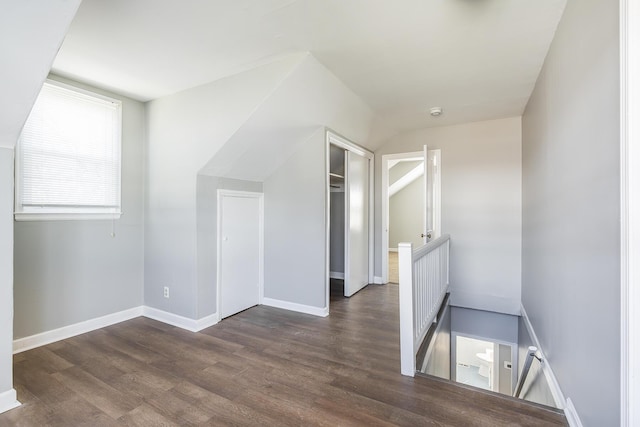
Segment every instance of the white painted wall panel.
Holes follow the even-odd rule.
[[[326,145],[324,128],[319,128],[313,137],[299,147],[297,152],[286,160],[284,164],[264,182],[265,212],[265,274],[264,297],[295,303],[318,308],[326,308],[326,180],[325,157]]]
[[[584,426],[611,426],[620,424],[620,201],[619,26],[618,3],[593,0],[575,1],[569,0],[544,66],[523,117],[523,303],[544,352],[566,398],[571,398]]]
[[[376,276],[381,276],[381,202],[380,198],[381,172],[381,155],[388,154],[420,151],[426,143],[430,149],[441,149],[442,155],[441,175],[442,189],[442,234],[451,234],[451,274],[452,304],[462,306],[515,314],[520,314],[521,258],[521,118],[509,118],[497,120],[472,123],[454,126],[430,128],[402,134],[388,141],[376,153],[376,215],[375,219],[376,247]]]
[[[13,170],[14,160],[14,149],[0,147],[0,281],[0,394],[13,388],[12,367],[13,361],[12,357],[13,333],[13,258],[13,202],[14,180]]]

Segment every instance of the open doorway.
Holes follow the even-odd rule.
[[[452,355],[453,361],[451,378],[456,382],[511,396],[513,391],[515,370],[513,368],[516,352],[516,346],[510,343],[499,342],[482,338],[452,334]]]
[[[397,247],[399,242],[411,242],[416,248],[441,235],[441,186],[440,169],[441,150],[427,150],[426,145],[423,152],[400,153],[382,156],[382,251],[382,275],[383,283],[398,283]]]

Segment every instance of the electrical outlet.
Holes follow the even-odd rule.
[[[169,298],[169,288],[170,287],[166,286],[164,288],[163,294],[164,298]]]

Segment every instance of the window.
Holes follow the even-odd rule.
[[[121,151],[121,102],[96,94],[53,81],[47,79],[39,95],[18,141],[16,156],[16,220],[83,219],[117,219],[121,213],[120,193]]]

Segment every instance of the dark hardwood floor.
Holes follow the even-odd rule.
[[[15,387],[23,406],[0,415],[0,426],[185,426],[210,425],[303,426],[386,425],[425,426],[520,426],[566,425],[564,417],[558,413],[518,401],[464,388],[435,379],[402,377],[399,373],[398,287],[371,285],[349,299],[341,298],[338,292],[332,293],[331,315],[325,319],[267,307],[254,307],[199,333],[192,333],[145,318],[139,318],[19,354],[14,357]]]

